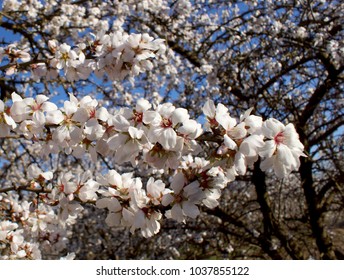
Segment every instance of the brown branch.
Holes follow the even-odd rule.
[[[304,259],[302,250],[298,244],[293,240],[287,237],[288,235],[288,229],[284,228],[282,224],[277,222],[272,211],[271,202],[268,192],[267,187],[265,180],[267,175],[260,169],[260,159],[254,165],[254,169],[252,177],[252,181],[255,186],[257,197],[258,203],[260,204],[263,217],[264,235],[266,239],[266,243],[271,245],[272,238],[275,236],[280,240],[283,247],[292,259]],[[277,250],[275,254],[277,258],[282,259],[282,256]],[[266,246],[265,243],[261,245]],[[267,249],[271,250],[270,248]]]
[[[319,251],[322,259],[336,259],[336,257],[331,240],[325,228],[321,210],[319,207],[318,197],[315,191],[313,178],[312,169],[313,164],[310,158],[301,157],[300,175],[302,182],[302,186],[306,199],[312,233],[314,237]]]
[[[27,191],[37,193],[51,193],[51,190],[46,189],[42,188],[39,189],[30,187],[25,185],[21,186],[14,186],[0,189],[0,193],[5,193],[11,191],[17,191],[15,192],[23,191]]]

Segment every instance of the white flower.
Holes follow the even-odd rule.
[[[132,125],[137,127],[141,129],[145,129],[145,127],[143,124],[147,125],[151,123],[157,116],[158,118],[158,113],[149,109],[151,108],[152,104],[147,100],[143,99],[139,99],[137,102],[134,110],[127,108],[125,108],[123,112],[123,116],[127,119],[131,121]]]
[[[1,99],[0,101],[0,137],[5,137],[9,135],[11,129],[15,129],[17,126],[15,122],[11,116],[6,112],[5,105]]]
[[[219,124],[219,119],[220,121],[223,115],[227,114],[228,110],[224,105],[220,103],[215,107],[215,105],[213,101],[209,99],[208,99],[202,108],[203,112],[207,118],[207,122],[205,126],[207,129],[210,128],[214,128],[218,126]]]
[[[183,148],[183,138],[179,137],[177,137],[177,142],[174,148],[170,150],[166,150],[158,143],[155,144],[152,148],[147,151],[147,150],[143,151],[145,152],[145,161],[151,165],[152,166],[158,169],[168,168],[177,169],[179,165],[182,154],[181,152]]]
[[[53,174],[51,171],[45,172],[42,171],[37,165],[38,164],[31,164],[27,169],[28,176],[27,174],[27,176],[29,180],[33,180],[31,179],[37,180],[42,178],[45,180],[50,180],[53,178]]]
[[[253,115],[250,115],[253,109],[253,107],[243,112],[245,113],[240,116],[240,122],[244,122],[245,124],[245,128],[246,128],[248,133],[251,134],[260,134],[261,132],[261,127],[263,122],[261,117]]]
[[[264,171],[272,167],[276,174],[279,178],[283,178],[291,172],[298,169],[300,165],[299,156],[305,156],[303,152],[304,147],[301,142],[293,124],[289,124],[285,127],[282,123],[275,119],[272,118],[267,120],[263,123],[262,130],[264,136],[268,138],[263,147],[259,150],[259,155],[266,159],[261,162],[261,169]]]
[[[32,98],[28,98],[22,99],[17,93],[12,93],[13,104],[11,108],[11,114],[17,121],[21,121],[27,119],[31,119],[39,125],[44,125],[46,121],[45,112],[51,112],[57,110],[57,106],[54,103],[47,101],[49,98],[43,95],[37,95],[36,100]]]
[[[4,241],[7,237],[8,234],[18,228],[18,224],[10,222],[11,221],[1,221],[0,224],[0,241]]]
[[[133,184],[133,182],[132,173],[125,173],[121,175],[116,171],[114,170],[110,170],[107,174],[97,177],[97,182],[101,185],[105,186],[109,186],[108,191],[106,192],[99,192],[106,196],[113,196],[120,197],[123,199],[129,199],[129,190]]]
[[[157,111],[159,114],[151,123],[151,128],[148,135],[149,140],[153,143],[158,142],[162,145],[165,150],[172,150],[177,144],[177,134],[175,129],[178,124],[181,124],[188,119],[189,119],[189,115],[186,109],[180,108],[176,109],[171,103],[167,103],[158,106]]]
[[[127,161],[131,161],[135,165],[135,159],[138,155],[141,149],[141,146],[148,142],[144,134],[144,131],[135,127],[129,126],[127,132],[121,133],[116,134],[108,139],[108,145],[110,149],[116,151],[115,157],[116,163],[123,163]]]
[[[101,125],[99,123],[97,119],[93,118],[92,118],[85,123],[84,132],[85,133],[88,140],[92,141],[97,140],[101,138],[105,132],[105,128]]]
[[[66,173],[64,173],[59,176],[57,182],[57,189],[61,192],[66,193],[64,194],[69,195],[75,192],[77,189],[78,188],[76,183],[72,181],[71,181],[73,177],[72,173],[68,172]]]
[[[91,171],[87,170],[87,171],[77,175],[77,180],[76,186],[77,184],[77,189],[75,192],[83,202],[96,200],[98,196],[97,196],[96,192],[98,191],[99,187],[99,183],[93,180]]]
[[[59,46],[56,46],[57,49],[55,55],[56,60],[52,60],[52,66],[56,67],[57,69],[61,69],[69,67],[76,67],[78,64],[77,60],[78,56],[76,52],[72,50],[71,51],[71,46],[70,46],[65,43],[64,43]]]
[[[26,138],[30,139],[39,134],[43,133],[43,128],[41,124],[35,119],[33,120],[24,120],[24,121],[20,123],[19,130]]]
[[[15,44],[11,44],[7,46],[7,48],[0,50],[0,53],[2,53],[8,55],[11,62],[15,61],[19,59],[23,62],[27,62],[30,61],[31,57],[29,53],[28,54],[29,49],[21,50],[19,50],[17,49]],[[1,58],[2,58],[0,54],[0,61],[1,63]]]
[[[165,184],[160,180],[154,180],[154,178],[150,177],[147,183],[147,196],[152,204],[154,205],[158,205],[162,203],[161,202],[163,195],[164,195],[171,192],[171,190],[165,188]]]
[[[192,152],[195,154],[201,151],[201,147],[199,145],[195,140],[197,138],[201,135],[203,131],[201,125],[194,120],[192,120],[188,119],[184,121],[182,126],[180,126],[177,130],[178,135],[182,137],[184,141],[184,149],[183,153],[186,155],[187,151]]]
[[[187,185],[187,181],[183,173],[177,173],[173,178],[171,185],[171,189],[173,190],[173,193],[168,193],[163,196],[162,201],[163,206],[173,205],[171,209],[166,212],[166,217],[174,219],[180,222],[185,222],[186,215],[187,217],[195,218],[201,213],[195,203],[199,203],[199,199],[202,195],[201,191],[199,187],[199,182],[195,181]]]

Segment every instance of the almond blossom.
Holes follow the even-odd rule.
[[[282,123],[275,119],[272,118],[267,120],[263,123],[262,130],[264,136],[268,138],[264,145],[259,152],[259,155],[263,157],[264,159],[261,164],[261,169],[264,171],[272,167],[274,171],[279,178],[283,178],[284,177],[293,171],[298,169],[300,165],[299,156],[306,156],[303,152],[304,147],[300,140],[293,124],[289,124],[285,127]]]
[[[17,126],[17,125],[9,113],[9,111],[6,112],[6,110],[4,102],[1,99],[0,102],[0,137],[5,137],[9,135],[11,130],[11,129],[15,129]]]

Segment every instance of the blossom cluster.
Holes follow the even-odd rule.
[[[48,154],[63,151],[80,159],[87,151],[91,156],[93,161],[97,161],[97,153],[106,156],[113,155],[117,163],[131,162],[133,166],[142,161],[157,169],[179,169],[182,156],[190,155],[197,155],[202,149],[200,143],[206,141],[217,141],[218,145],[213,154],[209,154],[210,166],[221,166],[229,180],[233,180],[233,176],[246,174],[247,166],[251,166],[261,155],[263,159],[261,166],[264,171],[272,167],[278,177],[284,177],[299,167],[299,157],[303,155],[303,146],[299,140],[297,132],[292,124],[284,125],[276,119],[271,118],[265,121],[260,117],[251,114],[251,108],[242,114],[239,121],[229,115],[228,109],[221,103],[216,106],[210,99],[204,106],[203,110],[207,120],[204,125],[205,133],[201,124],[191,118],[187,110],[183,108],[176,108],[170,103],[164,103],[152,108],[152,104],[148,100],[142,99],[138,100],[135,108],[121,108],[111,114],[104,106],[98,106],[98,101],[87,95],[79,100],[74,95],[70,94],[70,100],[65,101],[63,107],[59,108],[44,95],[38,95],[34,98],[23,98],[12,92],[12,105],[7,107],[0,99],[0,137],[8,137],[12,132],[38,142],[43,146],[42,152]],[[212,136],[207,138],[199,137],[203,134]]]
[[[27,63],[31,70],[34,79],[44,78],[49,80],[57,78],[62,70],[68,81],[86,80],[93,71],[98,76],[107,75],[112,80],[122,80],[127,77],[131,78],[139,74],[148,70],[152,70],[153,66],[151,59],[155,58],[157,54],[165,52],[166,48],[162,39],[155,39],[146,33],[142,34],[128,34],[123,31],[110,32],[108,35],[103,30],[96,35],[91,33],[87,40],[74,47],[66,43],[61,44],[55,39],[49,40],[46,54],[46,58],[41,57],[37,60],[32,60],[28,49],[21,50],[12,44],[4,48],[0,47],[0,64],[3,59],[7,58],[8,63],[6,71],[7,76],[18,72],[19,62],[23,62]]]
[[[119,165],[129,161],[132,165],[146,165],[156,170],[169,171],[173,175],[168,183],[150,177],[147,182],[131,173],[120,174],[115,170],[109,170],[106,174],[95,176],[89,171],[74,176],[70,173],[61,174],[56,183],[52,179],[54,175],[50,172],[44,172],[36,166],[31,167],[29,187],[47,192],[39,198],[56,211],[54,219],[62,227],[74,220],[83,209],[82,204],[89,203],[108,210],[106,222],[109,226],[127,226],[131,231],[140,230],[143,236],[149,237],[159,232],[161,220],[164,216],[183,223],[188,218],[196,218],[200,212],[200,207],[215,208],[218,204],[222,189],[238,175],[244,175],[249,167],[261,157],[261,170],[273,169],[276,175],[282,179],[300,166],[299,156],[304,156],[303,147],[292,124],[284,125],[276,119],[271,118],[264,121],[261,117],[250,114],[252,109],[245,111],[238,120],[230,116],[227,108],[219,102],[216,107],[212,100],[208,100],[203,107],[205,118],[204,125],[192,119],[186,109],[176,107],[170,103],[163,103],[153,107],[149,100],[138,99],[135,108],[121,108],[111,112],[89,96],[78,99],[73,95],[59,108],[44,95],[38,95],[34,98],[23,98],[12,92],[12,99],[8,107],[0,100],[0,137],[18,136],[33,140],[41,145],[44,154],[64,152],[80,158],[89,153],[93,161],[97,161],[97,155],[112,156]],[[201,147],[207,143],[212,147],[208,152]]]
[[[5,258],[12,259],[18,259],[27,257],[35,259],[41,258],[41,254],[37,243],[30,243],[25,241],[23,235],[24,229],[18,229],[19,225],[16,223],[9,221],[0,221],[0,243],[7,245],[6,249],[11,251],[4,254]],[[0,259],[4,259],[1,256]]]

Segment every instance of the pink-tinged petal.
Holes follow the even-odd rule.
[[[259,132],[261,128],[263,123],[262,118],[257,116],[251,115],[245,119],[245,122],[247,128],[248,133],[252,134],[256,132]]]
[[[121,211],[122,207],[118,200],[116,198],[112,198],[110,199],[111,203],[108,206],[108,208],[110,211],[117,212]]]
[[[77,158],[81,158],[85,155],[86,151],[86,147],[83,145],[79,145],[75,147],[73,147],[73,150],[72,155],[76,157]]]
[[[183,122],[183,125],[177,129],[178,133],[185,135],[188,135],[192,133],[196,128],[197,122],[194,120],[190,120],[190,119]]]
[[[96,207],[101,209],[108,208],[111,203],[110,198],[100,198],[102,199],[98,199],[96,202]]]
[[[183,211],[188,217],[195,218],[200,214],[200,212],[197,206],[191,202],[187,201],[184,201],[182,204]]]
[[[79,103],[77,98],[71,93],[69,93],[70,101],[67,102],[70,102],[76,105],[77,104]]]
[[[143,228],[145,225],[145,215],[143,211],[142,210],[138,210],[135,214],[133,225],[136,228]]]
[[[283,178],[290,173],[287,170],[285,165],[275,157],[274,156],[273,164],[273,168],[275,173],[277,177],[282,179]]]
[[[274,153],[277,147],[274,140],[268,140],[267,142],[266,140],[264,146],[260,149],[259,154],[262,157],[271,157]]]
[[[59,110],[54,110],[56,111],[51,111],[47,112],[46,117],[46,122],[52,124],[60,124],[63,120],[64,122],[64,117],[63,113]]]
[[[179,123],[182,123],[188,119],[189,119],[189,115],[187,110],[183,108],[178,108],[174,110],[172,114],[172,120],[173,126],[174,126]]]
[[[196,180],[184,187],[184,189],[183,189],[188,197],[190,197],[190,196],[198,193],[199,191],[200,193],[200,187],[199,189],[200,184],[199,184],[198,180]]]
[[[222,116],[223,115],[228,115],[228,108],[222,104],[220,103],[219,103],[216,108],[216,115]]]
[[[33,99],[35,98],[28,97],[24,99],[23,98],[23,102],[29,107],[33,107],[37,105],[35,100]]]
[[[87,122],[88,119],[89,121],[90,116],[89,112],[86,108],[82,107],[80,108],[78,108],[76,112],[74,114],[72,118],[72,120],[78,122],[83,123]]]
[[[139,45],[141,40],[141,36],[143,35],[140,34],[130,34],[129,38],[127,40],[127,45],[132,48],[137,48]]]
[[[175,109],[175,105],[174,107],[172,103],[165,103],[163,104],[158,106],[157,110],[162,117],[165,118],[170,118],[170,117],[174,111]]]
[[[27,105],[22,101],[15,101],[12,106],[10,111],[12,116],[18,118],[18,121],[23,121],[21,120],[25,119],[25,114],[29,113],[29,111]]]
[[[206,103],[204,105],[202,109],[203,109],[203,114],[207,116],[207,117],[212,119],[216,116],[215,115],[216,110],[215,105],[213,100],[208,99]]]
[[[183,173],[176,173],[178,174],[174,175],[170,188],[173,189],[173,190],[175,194],[179,194],[185,185],[186,181],[186,179]]]
[[[22,62],[26,62],[30,61],[31,57],[29,53],[22,51],[20,53],[20,58]]]
[[[163,130],[161,136],[158,140],[160,144],[164,147],[165,150],[169,150],[173,149],[176,145],[177,141],[177,135],[175,131],[171,128],[168,128]]]
[[[262,131],[265,137],[272,139],[279,133],[283,131],[284,131],[285,127],[282,123],[277,120],[273,118],[270,118],[263,123],[262,127]]]
[[[240,122],[244,121],[251,113],[254,108],[255,107],[250,107],[252,108],[247,109],[244,113],[240,115]]]
[[[151,194],[153,197],[158,198],[159,198],[162,193],[166,193],[170,190],[165,190],[165,185],[161,180],[157,180],[154,182],[152,181],[155,179],[151,178],[149,178],[153,180],[147,182],[147,193]]]
[[[226,146],[227,147],[231,150],[237,150],[237,145],[226,133],[224,136],[224,143]]]
[[[74,142],[74,143],[78,143],[82,141],[83,137],[82,133],[82,129],[78,127],[74,126],[70,129],[70,140]]]
[[[180,204],[176,204],[172,207],[171,212],[171,217],[179,222],[184,222],[185,218],[184,217],[183,211]]]
[[[221,115],[217,113],[215,118],[218,123],[227,131],[228,131],[234,128],[236,124],[237,123],[235,119],[231,117],[226,113]]]
[[[99,108],[96,112],[96,118],[100,120],[105,122],[106,121],[108,120],[109,116],[108,110],[106,108],[103,107]]]
[[[46,121],[46,119],[44,113],[41,111],[38,111],[34,112],[33,116],[33,120],[41,125],[44,125]]]
[[[148,100],[143,99],[139,99],[137,102],[137,103],[135,108],[137,112],[144,112],[150,109],[152,105],[151,104]]]
[[[269,169],[273,167],[274,157],[268,157],[270,158],[266,158],[261,162],[260,167],[260,169],[263,171],[267,171]]]
[[[78,108],[76,104],[78,104],[73,102],[67,101],[65,101],[64,104],[64,109],[67,116],[70,116],[76,112]],[[76,98],[75,97],[71,95],[71,97],[72,97]]]
[[[93,97],[86,95],[88,96],[85,96],[81,99],[79,103],[80,103],[80,107],[96,107],[98,105],[98,101],[97,100],[92,98]]]
[[[128,140],[128,136],[124,134],[118,133],[108,139],[108,143],[109,149],[114,151],[116,150],[123,145]]]
[[[143,123],[148,124],[152,123],[153,121],[155,122],[156,118],[158,123],[162,122],[161,121],[161,117],[157,112],[153,111],[145,111],[143,114],[143,120],[142,118]]]
[[[123,218],[126,224],[131,225],[133,223],[134,217],[134,213],[125,208],[123,208],[122,211]]]
[[[95,163],[97,162],[98,156],[96,148],[94,146],[90,146],[88,150],[91,157],[92,162]]]
[[[13,119],[13,118],[9,116],[6,114],[2,115],[4,116],[4,119],[7,124],[7,125],[11,126],[12,129],[14,129],[18,126],[17,125]]]
[[[115,157],[115,161],[120,164],[131,160],[131,159],[136,157],[137,156],[140,149],[137,143],[133,141],[129,141],[119,149],[116,152]]]
[[[174,200],[174,197],[169,193],[167,194],[165,194],[162,198],[161,203],[163,206],[167,206],[171,204]]]
[[[108,226],[112,227],[119,226],[121,223],[122,216],[120,212],[118,214],[118,212],[116,213],[109,213],[106,218],[105,221]]]
[[[51,180],[53,177],[53,173],[50,171],[46,172],[45,172],[40,175],[46,180]]]
[[[234,139],[242,139],[247,135],[247,131],[245,127],[245,123],[240,123],[240,124],[236,126],[229,132],[227,133]]]
[[[101,125],[99,124],[97,119],[91,118],[93,119],[88,120],[85,125],[84,131],[87,136],[87,140],[88,139],[92,141],[99,139],[102,137],[105,131],[105,128]]]
[[[241,152],[246,156],[252,157],[257,155],[259,149],[260,149],[264,146],[264,142],[261,136],[257,135],[252,135],[248,137],[241,143],[240,148],[240,152]]]
[[[132,139],[141,139],[144,133],[144,131],[136,128],[137,127],[130,126],[128,130],[129,134]]]
[[[237,171],[239,175],[244,175],[246,172],[246,168],[245,157],[242,153],[239,152],[235,154],[235,159],[234,163]]]
[[[13,92],[11,95],[12,101],[15,102],[19,102],[23,100],[23,98],[19,95],[17,93]]]
[[[69,131],[66,126],[59,126],[54,132],[52,137],[54,141],[59,142],[57,143],[62,143],[69,135]]]
[[[203,109],[203,113],[208,117],[212,119],[213,118],[215,117],[216,109],[216,108],[213,101],[209,99],[208,99],[206,103],[204,105],[202,109]]]
[[[126,132],[127,132],[130,125],[129,121],[126,119],[121,115],[116,115],[112,118],[113,124],[114,126],[117,131]]]
[[[279,144],[277,148],[277,157],[279,161],[285,165],[292,166],[296,166],[297,164],[293,155],[292,151],[286,145],[282,144]]]
[[[50,102],[44,102],[42,105],[41,109],[46,112],[53,111],[57,110],[58,109],[56,105],[54,103]]]
[[[159,191],[155,189],[155,185],[154,183],[155,181],[153,177],[152,178],[151,176],[147,182],[147,194],[149,194],[153,196],[153,197],[157,197],[158,196],[160,192]]]
[[[37,104],[41,104],[48,100],[49,98],[47,96],[43,95],[39,94],[41,95],[37,95],[36,98],[36,100]]]
[[[110,170],[107,176],[108,178],[108,183],[112,186],[122,187],[123,181],[122,182],[122,177],[119,173],[114,170]]]

